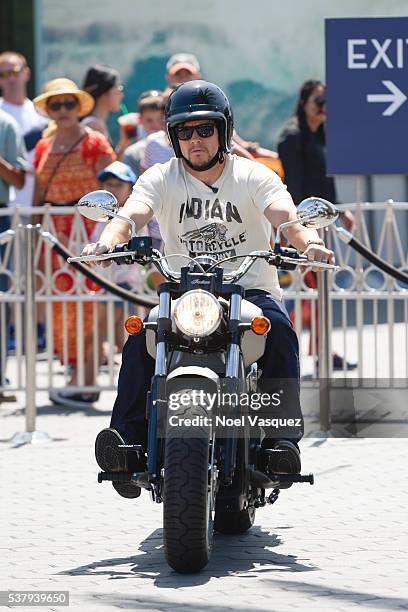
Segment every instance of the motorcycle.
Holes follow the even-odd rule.
[[[262,426],[253,426],[239,399],[245,394],[251,397],[258,391],[260,374],[256,363],[263,354],[270,323],[257,306],[244,298],[244,290],[238,282],[259,258],[280,269],[292,270],[299,266],[334,270],[336,266],[320,262],[312,263],[294,249],[280,247],[281,230],[294,223],[316,228],[324,227],[336,221],[338,213],[333,204],[318,198],[308,198],[297,207],[297,219],[283,224],[278,229],[273,251],[253,251],[244,256],[234,256],[218,261],[209,254],[193,258],[182,254],[189,262],[178,271],[170,269],[167,256],[152,248],[151,237],[137,237],[134,221],[118,213],[117,200],[109,192],[97,191],[86,195],[77,204],[78,211],[88,218],[102,220],[119,216],[131,225],[131,238],[127,244],[116,246],[109,254],[72,257],[67,261],[92,262],[108,260],[129,264],[153,264],[166,280],[159,288],[159,304],[151,310],[146,321],[133,314],[124,325],[129,334],[145,332],[148,353],[155,359],[155,370],[147,400],[148,438],[146,471],[138,473],[99,472],[98,481],[131,482],[148,491],[154,502],[163,503],[163,535],[165,555],[169,565],[179,573],[194,573],[205,567],[210,558],[214,531],[226,534],[242,534],[253,525],[257,508],[276,502],[281,489],[302,482],[314,483],[312,474],[276,474],[267,470],[268,456],[279,451],[262,449],[262,442],[265,432]],[[225,271],[220,264],[243,257],[243,261],[235,270]],[[142,453],[141,445],[123,446],[123,451]]]

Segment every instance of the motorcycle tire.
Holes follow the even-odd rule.
[[[256,510],[254,507],[252,507],[236,512],[230,512],[222,510],[217,510],[215,515],[214,530],[222,534],[228,535],[239,534],[246,532],[251,528],[254,522]]]
[[[168,426],[166,434],[163,503],[163,536],[165,556],[168,563],[177,573],[195,573],[205,567],[210,558],[213,536],[213,520],[212,497],[209,493],[209,477],[210,427],[198,427]],[[209,415],[203,407],[192,406],[176,411],[179,418],[190,418]],[[188,393],[188,390],[183,390],[179,393]]]

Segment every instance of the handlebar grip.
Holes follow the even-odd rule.
[[[295,248],[289,247],[281,247],[280,249],[280,253],[281,255],[286,257],[290,257],[294,259],[298,259],[301,257],[299,253]]]
[[[127,243],[122,243],[124,244],[120,244],[116,245],[112,251],[112,253],[122,253],[126,252],[127,248]]]
[[[118,265],[137,263],[145,264],[151,258],[153,253],[152,238],[147,236],[139,237],[135,236],[130,239],[128,243],[120,244],[116,245],[111,253],[122,253],[131,252],[132,254],[127,257],[120,258],[115,260]]]

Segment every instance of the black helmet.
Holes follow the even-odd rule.
[[[218,155],[229,151],[233,129],[233,116],[229,101],[223,91],[215,84],[202,80],[192,80],[178,86],[169,97],[165,110],[166,125],[169,138],[177,157],[182,157],[181,151],[178,139],[174,129],[178,124],[196,119],[209,118],[217,120],[219,135],[219,151]]]

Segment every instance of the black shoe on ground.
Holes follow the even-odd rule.
[[[86,409],[92,406],[92,404],[98,401],[100,396],[99,392],[84,392],[72,391],[68,389],[51,389],[49,393],[49,399],[55,404],[70,408],[79,409],[83,408]]]
[[[333,370],[337,371],[342,370],[344,369],[348,371],[353,370],[357,368],[357,363],[352,363],[347,361],[346,362],[344,357],[342,357],[336,353],[332,353],[332,362]]]
[[[100,468],[106,472],[118,471],[123,472],[141,472],[146,470],[145,462],[140,461],[137,454],[133,452],[128,453],[118,447],[126,443],[118,432],[112,428],[108,428],[101,431],[98,435],[95,442],[95,452],[96,460]],[[131,482],[127,483],[118,483],[112,482],[114,488],[122,497],[129,498],[136,498],[140,496],[141,492],[141,488]]]
[[[299,474],[301,471],[301,467],[300,452],[297,444],[289,440],[277,440],[273,446],[273,450],[278,451],[271,454],[269,457],[268,467],[270,472],[276,474]],[[286,489],[291,487],[293,483],[287,483],[285,482],[280,484],[279,489]]]

